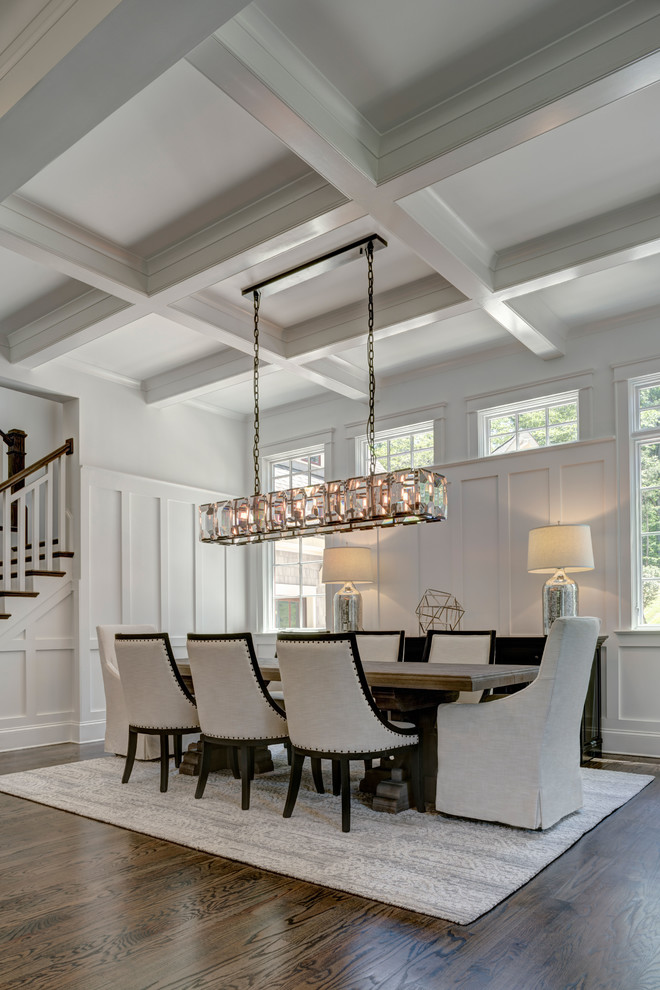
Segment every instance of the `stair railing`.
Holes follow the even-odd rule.
[[[53,553],[69,551],[66,521],[66,456],[73,453],[73,440],[71,437],[59,448],[0,483],[2,530],[2,569],[0,579],[0,597],[4,591],[26,591],[26,569],[40,570],[40,553],[44,555],[43,570],[53,570]],[[25,486],[16,491],[11,491],[20,482],[26,481]],[[31,567],[27,568],[29,554],[31,558]]]

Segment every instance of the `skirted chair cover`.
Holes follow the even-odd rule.
[[[447,814],[502,823],[532,829],[546,829],[582,806],[582,785],[580,769],[580,723],[601,621],[591,617],[557,618],[551,627],[536,680],[519,692],[488,704],[469,707],[449,704],[439,706],[437,719],[438,743],[437,810]]]
[[[462,663],[485,664],[494,663],[496,630],[473,631],[427,630],[422,660],[432,663]],[[458,698],[458,703],[478,703],[482,699],[483,691],[461,691]]]
[[[350,831],[350,800],[349,761],[383,756],[407,749],[415,751],[411,766],[417,808],[424,811],[421,795],[421,754],[420,737],[413,727],[400,727],[391,723],[375,705],[365,678],[354,633],[345,633],[319,637],[287,639],[284,634],[278,641],[278,656],[282,681],[287,703],[287,721],[293,757],[290,783],[284,816],[290,817],[296,800],[305,756],[316,758],[329,758],[339,763],[341,779],[342,809],[342,831]]]
[[[188,654],[202,733],[202,760],[195,798],[203,795],[208,775],[213,748],[220,746],[229,747],[239,756],[243,811],[249,808],[250,780],[254,773],[254,746],[288,741],[285,713],[270,697],[258,666],[251,633],[230,635],[217,635],[189,634],[187,643]]]
[[[115,640],[115,649],[128,718],[128,747],[123,782],[128,782],[134,761],[138,734],[158,735],[160,739],[161,777],[161,791],[167,791],[169,750],[168,734],[173,736],[175,741],[175,760],[177,767],[181,759],[181,741],[183,735],[200,728],[195,700],[184,684],[175,662],[168,635],[164,633],[133,635],[117,634]]]
[[[128,739],[128,719],[115,652],[115,635],[119,633],[129,634],[152,633],[156,632],[156,627],[148,624],[140,625],[97,625],[97,635],[106,703],[105,751],[126,757]],[[138,760],[158,759],[160,752],[159,740],[152,736],[141,736],[138,741],[136,756]]]

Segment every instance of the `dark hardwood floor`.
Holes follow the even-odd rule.
[[[447,988],[513,990],[660,990],[660,781],[655,781],[526,885],[477,922],[464,927],[281,877],[0,793],[0,986],[5,990],[32,988],[79,990],[369,990],[433,990]],[[64,745],[0,754],[0,774],[101,756],[102,744]],[[660,775],[660,763],[638,760],[592,761],[605,768]]]

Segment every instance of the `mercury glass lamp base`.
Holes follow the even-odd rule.
[[[348,582],[334,595],[333,604],[334,633],[353,631],[358,631],[362,629],[362,596],[352,583]]]
[[[576,616],[578,612],[578,588],[577,583],[567,576],[563,570],[559,569],[545,584],[542,593],[544,634],[548,634],[552,625],[556,618],[570,616]]]

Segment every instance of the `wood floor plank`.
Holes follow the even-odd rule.
[[[472,925],[460,926],[273,874],[6,795],[0,795],[0,971],[3,990],[283,990],[442,990],[446,987],[474,990],[657,990],[660,986],[660,779],[603,822],[517,892]],[[0,755],[0,772],[11,772],[101,756],[102,745],[67,745]],[[591,764],[602,768],[660,775],[660,761],[605,759]]]

